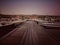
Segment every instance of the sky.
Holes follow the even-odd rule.
[[[0,0],[0,13],[4,14],[17,15],[23,14],[26,15],[30,15],[34,14],[41,15],[60,15],[60,1],[56,0]]]

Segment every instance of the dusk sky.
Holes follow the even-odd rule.
[[[60,1],[54,0],[56,1],[52,0],[0,0],[0,13],[5,14],[10,14],[14,15],[15,14],[20,15],[18,14],[30,15],[34,14],[41,15],[60,15]]]

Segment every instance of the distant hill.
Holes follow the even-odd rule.
[[[35,15],[37,14],[29,15],[21,15],[23,14],[19,15],[12,15],[0,14],[0,18],[5,18],[16,17],[39,17],[37,18],[42,17],[60,17],[60,14],[59,16],[57,15]]]

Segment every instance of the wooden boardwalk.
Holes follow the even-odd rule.
[[[53,34],[48,31],[46,31],[48,30],[43,27],[39,26],[36,22],[32,21],[27,21],[23,23],[25,24],[21,25],[23,26],[19,26],[9,33],[1,38],[0,41],[0,45],[60,45],[58,40],[55,40],[51,34]],[[57,39],[57,38],[56,37],[56,39]]]

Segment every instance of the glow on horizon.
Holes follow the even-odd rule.
[[[26,2],[24,1],[22,2],[11,2],[7,4],[7,3],[2,5],[0,9],[0,13],[5,14],[18,14],[16,15],[20,14],[29,15],[35,14],[40,15],[60,15],[60,10],[59,6],[58,6],[54,3],[47,3],[36,1],[38,2],[28,2],[30,1]]]

